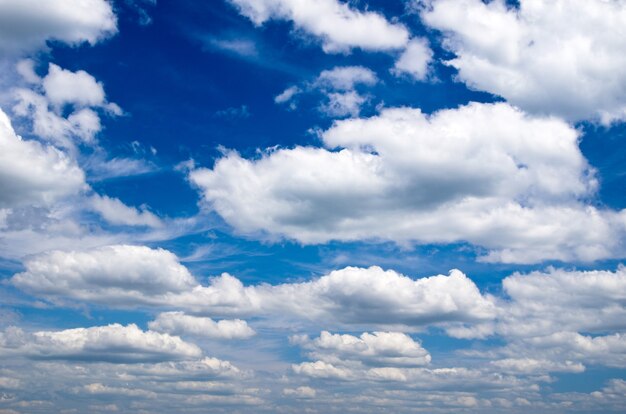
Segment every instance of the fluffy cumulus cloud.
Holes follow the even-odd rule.
[[[487,352],[483,357],[495,359],[492,364],[502,371],[524,373],[571,372],[583,372],[587,364],[621,367],[626,366],[626,338],[623,333],[626,329],[624,322],[626,316],[625,297],[626,272],[622,266],[615,271],[569,271],[560,269],[511,275],[502,281],[504,296],[496,301],[497,317],[483,325],[468,326],[448,329],[449,335],[467,338],[495,335],[506,339],[508,345]]]
[[[50,298],[70,296],[81,300],[112,304],[140,303],[150,300],[157,301],[160,296],[170,293],[179,293],[192,289],[197,283],[187,269],[179,263],[175,255],[165,250],[138,246],[117,245],[103,247],[86,251],[72,251],[68,252],[54,251],[35,256],[25,261],[25,271],[14,276],[11,282],[18,287]]]
[[[431,360],[431,356],[420,344],[404,333],[396,332],[385,332],[363,333],[360,337],[344,334],[332,334],[324,330],[318,338],[312,339],[306,336],[295,336],[291,338],[291,342],[299,345],[309,352],[309,357],[328,362],[340,360],[355,360],[371,366],[418,366],[427,365]]]
[[[54,64],[50,64],[48,73],[43,79],[42,85],[46,96],[52,105],[59,106],[70,104],[85,106],[101,106],[105,101],[105,94],[103,85],[99,82],[91,75],[86,72],[81,70],[74,72],[61,68]]]
[[[17,65],[17,69],[23,78],[30,83],[30,88],[17,88],[14,93],[17,102],[14,108],[16,115],[29,119],[32,123],[33,132],[39,137],[50,141],[58,146],[73,149],[77,139],[78,143],[94,145],[96,136],[102,129],[101,120],[99,112],[112,116],[118,116],[122,114],[122,110],[118,105],[107,101],[103,85],[91,75],[81,70],[74,72],[62,68],[54,64],[50,64],[46,76],[40,79],[33,69],[33,62],[29,60],[24,60]]]
[[[485,2],[478,0],[420,0],[422,20],[429,26],[443,32],[445,48],[457,55],[447,63],[458,70],[458,78],[471,88],[486,91],[500,96],[530,112],[555,114],[573,120],[596,118],[606,123],[626,118],[626,39],[621,34],[626,23],[626,5],[621,1],[587,0],[559,0],[555,1],[521,0],[518,7],[508,5],[504,0]]]
[[[210,169],[200,168],[190,172],[190,179],[202,192],[205,207],[218,213],[239,232],[292,238],[303,243],[322,243],[332,240],[380,239],[401,242],[435,243],[468,242],[490,249],[484,261],[535,262],[547,259],[570,260],[592,260],[624,254],[619,249],[624,230],[624,214],[588,206],[583,201],[593,196],[597,186],[594,172],[578,149],[578,131],[560,119],[528,115],[506,103],[490,104],[473,103],[456,109],[442,110],[429,116],[417,109],[403,108],[387,109],[372,118],[339,121],[320,135],[326,148],[299,147],[269,151],[257,159],[244,159],[235,152],[229,152]]]
[[[504,324],[500,329],[504,334],[525,336],[534,335],[543,335],[562,330],[602,333],[617,330],[626,330],[626,269],[620,266],[615,272],[607,271],[570,271],[553,269],[548,272],[535,272],[527,274],[516,274],[503,279],[503,290],[510,299],[510,307],[504,317]]]
[[[60,331],[39,331],[31,333],[27,333],[18,328],[9,328],[0,334],[0,355],[7,357],[21,356],[36,359],[49,359],[116,362],[129,363],[191,359],[201,356],[201,351],[197,346],[185,342],[178,337],[149,331],[143,331],[135,325],[122,326],[117,324],[107,326],[71,329]]]
[[[429,71],[429,66],[433,57],[433,53],[425,39],[415,39],[410,41],[406,48],[395,63],[391,73],[398,75],[406,75],[416,80],[424,80],[428,77]]]
[[[214,321],[210,318],[187,315],[182,312],[166,312],[158,315],[156,319],[150,322],[149,326],[151,330],[159,332],[164,332],[175,335],[188,335],[199,336],[218,339],[247,339],[255,335],[255,331],[244,321],[239,319]]]
[[[0,50],[10,53],[20,53],[29,52],[45,47],[48,40],[58,41],[71,45],[76,45],[85,42],[93,45],[102,39],[110,36],[117,32],[117,21],[110,2],[103,0],[50,0],[43,2],[36,0],[0,0]]]
[[[82,170],[67,154],[49,145],[45,145],[35,141],[24,140],[16,134],[7,115],[0,109],[0,208],[14,207],[28,205],[47,205],[63,197],[77,193],[86,188],[85,176]]]
[[[214,315],[255,315],[316,321],[337,326],[357,325],[370,326],[420,326],[453,322],[479,322],[493,319],[495,310],[491,298],[482,295],[474,283],[459,271],[452,271],[449,276],[440,275],[414,280],[391,270],[385,271],[378,267],[364,268],[345,268],[308,282],[244,286],[240,280],[227,274],[211,279],[209,286],[199,285],[185,267],[179,264],[175,256],[167,251],[133,246],[110,246],[82,252],[69,252],[55,251],[35,256],[25,262],[26,270],[13,276],[11,284],[30,293],[61,303],[70,299],[123,307],[152,306],[169,306]],[[198,326],[212,325],[209,321],[179,314],[166,314],[161,322],[157,319],[154,326],[169,326],[173,329],[202,330]]]
[[[344,52],[354,48],[372,51],[402,49],[409,40],[409,32],[403,25],[389,22],[383,15],[370,11],[360,11],[339,0],[319,0],[307,2],[296,0],[229,0],[239,11],[243,15],[250,19],[255,25],[260,25],[271,19],[291,21],[297,29],[320,40],[325,51],[329,53]]]

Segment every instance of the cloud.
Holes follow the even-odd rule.
[[[499,96],[531,113],[559,115],[573,121],[588,119],[599,119],[605,124],[626,118],[626,47],[626,37],[619,35],[626,24],[626,7],[623,2],[596,0],[561,0],[546,2],[531,0],[520,0],[519,7],[507,6],[504,0],[485,2],[478,0],[421,0],[421,18],[428,26],[440,30],[444,35],[443,46],[457,55],[447,63],[458,70],[458,78],[473,89],[486,91]]]
[[[287,397],[303,398],[304,399],[311,398],[315,398],[316,394],[316,390],[310,387],[306,386],[302,386],[295,388],[287,388],[283,389],[283,395]]]
[[[449,276],[440,275],[415,280],[390,270],[385,271],[378,267],[364,268],[345,268],[308,282],[244,286],[240,280],[227,274],[212,278],[207,286],[200,285],[172,253],[159,249],[155,250],[136,246],[108,246],[81,252],[54,251],[34,256],[24,261],[25,271],[14,275],[9,283],[34,295],[61,303],[69,299],[122,307],[153,306],[167,306],[199,313],[223,316],[233,315],[244,316],[249,315],[307,320],[338,326],[356,325],[384,327],[397,326],[413,327],[452,322],[479,322],[493,319],[495,310],[491,299],[483,296],[473,282],[459,271],[452,271]]]
[[[368,11],[363,13],[344,3],[334,0],[321,0],[313,2],[303,2],[295,0],[229,0],[238,10],[242,15],[250,19],[257,27],[270,20],[285,20],[290,21],[294,24],[295,28],[320,40],[324,51],[328,53],[346,52],[354,48],[372,51],[402,49],[408,41],[409,33],[403,25],[387,21],[385,17],[378,13]]]
[[[318,88],[341,91],[348,91],[352,90],[358,85],[362,85],[371,86],[377,83],[378,79],[375,73],[370,69],[360,66],[339,66],[329,70],[323,70],[318,76],[313,85]]]
[[[424,39],[415,39],[410,41],[407,47],[396,61],[391,72],[398,76],[405,74],[416,80],[424,80],[428,77],[429,71],[429,66],[433,57],[433,53],[428,44],[428,41]]]
[[[415,280],[394,272],[376,268],[345,268],[306,282],[246,286],[228,273],[211,279],[208,285],[200,285],[174,255],[166,251],[132,246],[111,246],[83,252],[52,252],[32,257],[24,263],[26,270],[10,279],[11,284],[39,297],[62,305],[79,301],[105,305],[110,308],[164,307],[213,316],[249,316],[289,326],[321,326],[336,329],[374,329],[379,331],[358,336],[333,334],[323,331],[319,337],[294,336],[291,341],[305,350],[313,361],[299,364],[297,371],[316,378],[368,378],[374,381],[390,380],[403,382],[438,374],[418,367],[430,363],[431,356],[421,345],[403,332],[423,331],[428,327],[441,327],[449,336],[468,339],[492,337],[501,338],[506,345],[482,351],[463,351],[488,362],[483,372],[495,375],[502,372],[525,376],[557,372],[583,372],[585,363],[617,367],[626,366],[626,342],[622,333],[625,328],[626,312],[622,285],[626,279],[625,270],[581,272],[551,269],[548,273],[535,272],[511,275],[503,280],[503,294],[499,297],[482,294],[473,282],[459,271]],[[187,315],[181,311],[161,313],[149,326],[153,331],[216,338],[245,339],[255,332],[242,320],[224,320],[217,322],[207,317]]]
[[[150,25],[152,22],[152,18],[147,10],[156,6],[157,0],[124,0],[125,5],[128,7],[138,15],[138,20],[139,24],[143,26]]]
[[[19,53],[30,52],[46,47],[46,42],[50,40],[59,41],[73,46],[86,42],[93,45],[99,41],[112,35],[117,32],[117,20],[110,3],[105,0],[51,0],[43,2],[36,0],[3,0],[0,4],[0,50],[10,53]]]
[[[31,72],[32,61],[25,60],[18,63],[18,70],[26,80],[31,80],[30,88],[15,88],[14,93],[17,103],[13,108],[16,115],[30,119],[32,123],[33,132],[41,138],[49,140],[57,146],[76,151],[73,139],[78,138],[80,142],[94,146],[96,142],[95,137],[102,129],[100,116],[96,109],[110,116],[119,116],[123,114],[121,108],[116,104],[107,101],[103,85],[87,72],[80,70],[76,72],[69,71],[51,63],[47,75],[43,78],[38,78]],[[67,106],[71,107],[70,115],[65,116]]]
[[[244,321],[239,319],[231,320],[221,320],[216,322],[210,318],[187,315],[182,312],[167,312],[159,314],[155,320],[150,322],[148,326],[152,330],[158,332],[164,332],[169,334],[182,336],[187,335],[200,336],[217,339],[248,339],[257,333]]]
[[[486,370],[456,367],[448,368],[417,368],[377,367],[373,368],[357,364],[352,361],[337,361],[333,364],[318,360],[313,362],[306,362],[292,365],[292,369],[296,375],[318,380],[336,380],[348,382],[360,383],[363,388],[371,388],[374,383],[384,383],[386,390],[393,389],[400,384],[406,389],[419,390],[449,390],[444,394],[449,394],[451,389],[457,392],[475,391],[479,389],[502,390],[509,392],[516,386],[520,386],[524,383],[513,376],[490,372]],[[475,398],[471,406],[476,404]]]
[[[144,226],[158,228],[163,226],[163,222],[155,215],[144,208],[140,210],[134,207],[130,207],[121,202],[119,199],[102,196],[95,194],[88,200],[89,208],[96,212],[110,224],[132,226]]]
[[[206,357],[201,359],[164,362],[153,364],[140,364],[128,367],[128,375],[132,377],[147,380],[151,379],[165,381],[165,380],[172,381],[208,380],[223,377],[241,377],[249,374],[241,370],[228,361],[221,360],[217,358]]]
[[[586,369],[583,364],[570,361],[561,362],[542,359],[522,358],[508,358],[490,362],[501,372],[529,374],[534,374],[552,372],[581,373]]]
[[[68,252],[54,251],[41,254],[25,260],[25,271],[14,276],[11,282],[16,286],[27,291],[51,298],[69,296],[80,300],[111,305],[139,304],[149,301],[158,302],[160,297],[168,293],[178,293],[192,289],[196,285],[196,281],[186,268],[179,263],[175,255],[165,250],[136,246],[119,245],[97,248],[86,252],[74,251]]]
[[[303,91],[298,87],[296,86],[290,86],[274,98],[275,103],[279,104],[286,103],[290,101],[297,95]]]
[[[209,36],[204,36],[201,38],[205,48],[227,52],[247,58],[253,58],[258,57],[259,51],[256,44],[253,40],[237,38],[224,38]]]
[[[352,117],[357,117],[360,113],[362,105],[367,102],[367,99],[354,91],[348,91],[350,92],[338,93],[331,92],[327,94],[327,101],[321,104],[319,108],[321,112],[330,117],[341,118],[349,116]]]
[[[14,207],[28,205],[47,205],[63,197],[79,193],[87,188],[84,172],[78,166],[67,154],[49,145],[44,145],[34,141],[24,140],[16,134],[7,115],[0,109],[0,208]]]
[[[483,358],[497,359],[491,364],[509,372],[536,373],[559,372],[582,372],[585,368],[583,364],[590,364],[617,367],[626,367],[626,338],[622,332],[626,329],[626,270],[621,266],[615,271],[576,271],[560,269],[550,269],[544,272],[533,272],[526,274],[513,274],[502,281],[503,297],[496,301],[497,317],[486,324],[446,329],[449,335],[463,338],[482,337],[486,335],[496,335],[506,340],[505,346],[484,352]]]
[[[490,104],[473,103],[456,109],[442,110],[431,115],[423,114],[419,109],[403,108],[386,109],[373,118],[340,120],[319,135],[326,148],[300,147],[267,151],[256,159],[244,159],[234,151],[228,152],[210,169],[200,168],[191,171],[189,179],[202,192],[204,208],[216,212],[238,232],[262,238],[290,238],[305,244],[325,243],[331,240],[390,240],[400,243],[444,243],[467,242],[490,249],[482,260],[507,262],[532,263],[548,259],[588,261],[622,255],[619,245],[624,233],[624,213],[587,206],[585,200],[592,198],[598,186],[594,169],[589,166],[578,146],[579,132],[560,119],[528,115],[506,103]]]
[[[326,379],[330,378],[339,379],[348,379],[352,375],[350,371],[336,367],[331,364],[320,361],[313,362],[306,362],[298,364],[294,364],[292,367],[293,371],[297,374],[313,378],[322,378]]]
[[[297,105],[294,98],[302,93],[317,94],[322,94],[322,101],[318,107],[319,111],[329,117],[335,117],[339,118],[349,116],[355,117],[359,115],[362,106],[368,101],[368,97],[361,95],[355,88],[360,87],[374,86],[378,81],[376,74],[371,70],[362,66],[338,66],[331,69],[322,71],[316,79],[299,87],[295,85],[287,88],[280,94],[274,98],[275,104],[289,104],[289,109],[294,110]]]
[[[598,270],[594,271],[569,271],[561,269],[551,269],[547,272],[534,272],[527,274],[515,274],[504,279],[502,283],[504,292],[511,298],[508,313],[502,316],[502,325],[499,329],[503,334],[514,336],[543,335],[562,330],[593,332],[599,333],[614,330],[626,330],[626,269],[620,266],[615,272]]]
[[[35,359],[95,361],[122,363],[156,362],[161,361],[198,358],[202,352],[197,346],[187,343],[176,337],[149,331],[145,332],[133,324],[126,326],[114,324],[107,326],[71,329],[60,331],[41,331],[30,333],[24,332],[18,328],[9,328],[0,334],[0,355],[7,357],[22,356]]]
[[[102,83],[97,81],[94,77],[86,72],[81,70],[74,72],[61,68],[54,64],[50,64],[47,75],[42,79],[42,87],[49,102],[55,106],[61,107],[67,104],[71,104],[79,106],[102,106],[105,102],[105,93]]]
[[[332,334],[324,330],[318,338],[312,340],[306,336],[295,336],[291,338],[291,342],[297,344],[309,352],[309,357],[331,363],[338,360],[354,360],[369,366],[402,366],[406,367],[427,365],[431,360],[431,356],[420,344],[404,333],[396,332],[385,332],[363,333],[360,337],[344,334]]]

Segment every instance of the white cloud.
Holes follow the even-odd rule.
[[[520,385],[520,381],[513,376],[490,372],[486,370],[455,367],[449,368],[416,368],[378,367],[372,368],[345,361],[338,360],[333,364],[322,361],[306,362],[292,365],[292,370],[298,375],[314,379],[347,381],[364,383],[381,382],[389,384],[390,382],[401,383],[408,389],[421,390],[430,390],[453,389],[458,392],[484,388],[505,390],[510,392],[513,387]],[[387,386],[386,389],[393,389],[393,386]]]
[[[123,177],[146,174],[157,171],[158,167],[151,162],[141,158],[134,158],[118,157],[107,159],[107,154],[100,152],[86,159],[84,165],[85,170],[87,170],[91,181],[98,181],[118,177]]]
[[[117,20],[110,3],[105,0],[48,0],[44,2],[36,0],[0,0],[0,50],[11,53],[29,52],[46,47],[47,40],[55,40],[71,45],[77,45],[86,41],[92,45],[103,39],[112,35],[117,31]]]
[[[25,261],[25,271],[14,276],[11,282],[16,286],[27,291],[51,298],[68,296],[81,300],[112,305],[138,304],[163,301],[162,296],[168,293],[178,293],[192,289],[197,283],[187,269],[179,263],[175,255],[162,249],[154,250],[146,247],[119,245],[98,248],[83,252],[77,251],[66,252],[54,251],[35,256]]]
[[[391,73],[398,75],[406,74],[416,80],[425,80],[429,73],[429,66],[433,57],[433,53],[428,44],[427,40],[423,39],[415,39],[410,41],[406,48],[395,63]]]
[[[626,338],[623,333],[626,327],[626,270],[620,266],[615,272],[605,271],[571,271],[560,269],[550,269],[545,272],[533,272],[526,274],[513,274],[502,281],[504,297],[496,301],[497,317],[483,325],[478,325],[457,329],[449,328],[448,333],[453,336],[469,338],[496,335],[506,340],[506,346],[485,352],[484,358],[502,358],[491,363],[501,370],[528,374],[554,372],[583,372],[585,363],[617,367],[626,367]]]
[[[42,79],[42,87],[49,102],[55,106],[61,107],[67,104],[71,104],[81,106],[102,106],[105,102],[105,93],[102,83],[97,81],[93,76],[82,70],[74,72],[61,68],[54,64],[49,64],[48,74]]]
[[[593,197],[598,185],[594,173],[578,147],[579,132],[560,119],[528,115],[504,103],[492,104],[473,103],[457,109],[442,110],[429,116],[417,109],[403,108],[387,109],[372,118],[339,121],[320,135],[326,148],[300,147],[267,151],[259,159],[245,160],[235,152],[228,152],[210,169],[194,169],[189,178],[202,192],[205,207],[218,213],[239,232],[265,237],[287,237],[306,244],[369,239],[424,243],[470,242],[490,250],[482,260],[529,263],[547,259],[587,261],[622,255],[620,241],[624,233],[624,213],[587,206],[583,200]]]
[[[41,78],[39,76],[35,71],[35,62],[31,59],[24,59],[19,61],[16,65],[16,70],[21,77],[28,83],[33,84],[38,84],[41,82]]]
[[[0,334],[0,354],[7,356],[21,356],[37,359],[51,359],[135,363],[139,362],[162,361],[184,359],[192,359],[201,356],[201,351],[197,346],[185,342],[178,337],[148,331],[144,332],[133,324],[126,326],[115,324],[106,326],[70,329],[61,331],[41,331],[30,333],[24,332],[18,328],[9,328]]]
[[[374,366],[395,366],[406,367],[427,365],[431,360],[431,356],[420,344],[404,333],[396,332],[384,332],[364,333],[358,337],[346,334],[332,334],[324,330],[317,339],[311,339],[306,336],[295,336],[291,338],[291,342],[297,344],[309,352],[308,357],[331,363],[338,360],[351,360]]]
[[[324,70],[318,75],[317,79],[313,82],[314,87],[340,91],[348,91],[352,90],[358,85],[362,85],[371,86],[377,83],[378,79],[375,73],[371,70],[362,66],[339,66],[329,70]]]
[[[286,89],[273,100],[278,104],[289,104],[289,109],[293,110],[297,107],[294,98],[298,95],[304,93],[318,93],[322,95],[323,99],[318,108],[326,116],[339,118],[349,116],[355,117],[359,115],[362,106],[368,101],[368,97],[362,95],[356,91],[356,87],[366,87],[375,85],[378,81],[376,74],[371,70],[362,66],[338,66],[331,69],[322,71],[316,79],[303,85],[302,88],[298,86],[292,86]]]
[[[303,375],[314,378],[323,378],[348,379],[352,374],[350,371],[336,367],[331,364],[320,361],[316,361],[314,362],[304,362],[299,364],[295,364],[291,367],[296,374]]]
[[[408,41],[409,34],[406,28],[400,24],[391,23],[382,15],[371,11],[363,12],[356,10],[348,4],[337,0],[320,0],[305,2],[297,0],[228,0],[236,6],[241,14],[247,17],[256,25],[261,25],[271,19],[292,21],[296,29],[320,39],[325,52],[330,53],[344,52],[354,48],[372,51],[399,49],[403,48]]]
[[[13,207],[25,205],[46,205],[66,196],[76,194],[87,188],[84,173],[68,155],[48,145],[43,145],[35,141],[24,140],[17,136],[8,117],[0,109],[0,208]]]
[[[589,336],[574,332],[557,332],[546,336],[522,339],[525,345],[533,347],[535,352],[547,352],[551,359],[567,358],[586,361],[607,366],[626,368],[626,335],[619,333],[601,336]]]
[[[299,87],[295,86],[290,86],[274,98],[275,103],[280,104],[286,103],[290,101],[298,94],[302,92],[302,91]]]
[[[626,20],[626,5],[620,1],[588,0],[559,0],[546,2],[538,0],[521,0],[518,8],[507,6],[503,0],[485,2],[478,0],[420,0],[423,6],[421,16],[426,24],[443,32],[444,46],[457,56],[447,63],[459,70],[458,78],[471,88],[486,91],[500,96],[530,112],[555,114],[571,120],[598,118],[604,123],[624,119],[626,114],[626,38],[622,35]]]
[[[123,113],[119,105],[107,101],[102,83],[98,82],[93,76],[82,70],[75,72],[69,71],[51,63],[47,74],[43,79],[36,76],[32,71],[32,61],[21,61],[17,66],[18,72],[31,84],[29,89],[23,88],[18,88],[13,91],[17,102],[13,109],[16,115],[28,118],[32,121],[32,128],[34,133],[41,138],[50,140],[57,146],[75,150],[73,138],[79,138],[80,142],[92,145],[96,143],[95,137],[102,129],[100,116],[95,110],[100,110],[111,116],[119,116]],[[73,111],[65,117],[65,108],[69,104]]]
[[[134,207],[130,207],[126,205],[118,199],[105,196],[96,195],[91,196],[88,202],[89,208],[96,212],[100,215],[108,222],[115,225],[140,226],[144,226],[157,228],[163,226],[162,221],[155,215],[149,211],[143,208],[140,210]]]
[[[359,115],[362,105],[368,100],[355,91],[348,91],[350,92],[338,93],[331,92],[327,94],[327,102],[322,103],[319,108],[321,112],[330,117],[342,118],[347,116],[356,117]]]
[[[449,276],[440,275],[415,280],[390,270],[385,271],[378,267],[364,268],[345,268],[308,282],[287,284],[245,286],[236,278],[227,274],[211,279],[208,286],[199,285],[185,267],[178,263],[176,256],[165,250],[134,246],[109,246],[81,252],[54,251],[34,256],[24,261],[25,271],[12,276],[11,284],[32,294],[62,303],[69,299],[122,307],[153,306],[168,306],[211,315],[251,315],[316,321],[334,326],[358,325],[382,327],[405,326],[412,327],[453,322],[479,322],[493,319],[495,310],[491,298],[483,296],[473,282],[459,271],[452,271]]]
[[[239,319],[214,321],[210,318],[187,315],[182,312],[168,312],[159,314],[155,320],[149,323],[149,328],[154,331],[168,333],[174,335],[187,335],[200,336],[218,339],[248,339],[256,334],[254,330],[248,326],[247,322]]]

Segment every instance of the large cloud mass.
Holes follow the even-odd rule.
[[[198,169],[191,172],[190,179],[202,192],[205,206],[217,212],[238,231],[251,234],[258,232],[295,239],[304,243],[322,243],[332,240],[385,239],[399,242],[442,243],[465,241],[491,249],[486,261],[534,262],[546,259],[591,260],[623,254],[618,249],[624,226],[622,214],[586,206],[582,201],[593,196],[597,183],[593,172],[578,148],[578,132],[563,121],[548,117],[530,116],[507,104],[473,104],[456,109],[442,110],[429,116],[416,109],[404,108],[388,109],[373,118],[338,121],[321,135],[326,148],[301,147],[268,151],[259,159],[247,160],[232,151],[217,161],[213,169]]]
[[[554,114],[573,120],[597,118],[606,123],[626,117],[626,37],[623,29],[626,25],[626,5],[623,1],[587,0],[521,0],[518,8],[507,6],[503,0],[485,2],[480,0],[427,0],[418,2],[425,6],[420,15],[426,24],[443,32],[444,46],[457,55],[447,63],[459,70],[458,77],[471,88],[486,91],[503,97],[513,104],[533,113]]]

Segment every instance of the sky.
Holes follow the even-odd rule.
[[[620,413],[626,411],[626,166],[626,2],[619,0],[46,0],[0,0],[0,414],[31,413],[394,413]]]

